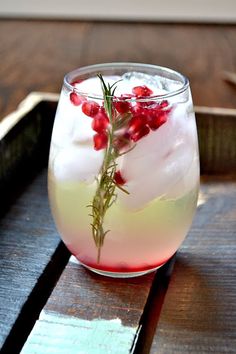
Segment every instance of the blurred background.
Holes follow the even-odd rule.
[[[64,0],[8,0],[0,3],[0,120],[17,107],[20,101],[32,91],[53,92],[59,93],[65,73],[80,66],[104,62],[121,61],[129,61],[156,64],[170,67],[181,72],[189,77],[195,104],[203,106],[236,108],[235,88],[224,80],[224,72],[236,73],[236,0],[167,0],[163,1],[153,0],[121,0],[117,2],[106,0],[95,1]]]
[[[34,0],[9,0],[1,3],[1,12],[2,16],[10,17],[45,18],[75,19],[116,20],[130,20],[135,21],[139,20],[146,21],[184,21],[188,22],[192,21],[207,22],[235,23],[236,19],[236,7],[235,0],[177,0],[167,0],[163,1],[157,0],[122,0],[114,2],[107,0],[102,0],[98,1],[92,0],[81,1],[75,0],[70,0],[66,1],[60,0],[44,0],[40,1]]]

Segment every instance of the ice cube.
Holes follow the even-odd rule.
[[[127,182],[126,186],[131,195],[126,196],[120,192],[119,195],[121,201],[128,209],[139,209],[152,200],[163,196],[185,177],[189,170],[195,155],[197,146],[196,139],[196,131],[193,124],[194,120],[192,116],[189,118],[186,110],[182,107],[173,111],[167,122],[156,131],[152,132],[137,143],[134,149],[122,157],[119,162],[119,167],[124,178]],[[178,193],[182,194],[189,188],[191,176],[185,180],[186,184]]]
[[[92,118],[89,117],[82,112],[81,107],[78,107],[77,115],[73,123],[73,128],[72,135],[71,139],[72,143],[86,144],[91,145],[93,142],[93,137],[95,133],[92,128],[91,126],[92,122]]]
[[[134,178],[138,175],[146,173],[147,168],[150,169],[150,163],[155,163],[155,165],[159,165],[165,156],[169,154],[174,150],[176,146],[180,145],[182,141],[186,139],[186,124],[185,119],[186,113],[184,110],[180,111],[175,108],[171,114],[170,114],[167,122],[154,132],[151,131],[147,136],[138,141],[135,147],[128,154],[124,155],[121,163],[120,168],[124,171],[125,175],[124,177],[128,180]]]
[[[87,146],[75,145],[71,144],[65,148],[60,150],[61,151],[57,154],[52,163],[53,173],[54,171],[55,178],[61,181],[71,181],[88,182],[92,182],[99,172],[101,168],[103,162],[104,154],[104,150],[96,151],[91,147]]]
[[[132,71],[134,72],[128,72],[122,75],[123,83],[127,85],[127,87],[131,88],[135,86],[144,85],[148,86],[149,88],[153,90],[154,94],[164,94],[173,91],[177,90],[182,87],[182,83],[179,81],[167,78],[162,77],[164,76],[155,75],[151,75],[146,73],[138,72]]]
[[[74,120],[77,115],[77,107],[71,104],[71,103],[68,96],[62,91],[58,105],[52,133],[52,141],[55,145],[63,147],[70,143],[73,130],[73,126]]]
[[[96,101],[101,105],[102,103],[101,99],[96,100],[98,96],[102,96],[103,94],[101,82],[99,78],[97,77],[94,77],[87,79],[77,84],[75,84],[75,86],[78,90],[79,91],[84,93],[88,95],[88,99],[92,99]],[[106,84],[106,85],[110,84],[111,85],[118,81],[122,77],[118,76],[113,75],[115,76],[105,76],[103,77]]]
[[[167,156],[156,163],[152,154],[151,157],[147,156],[147,163],[141,174],[137,175],[133,174],[133,179],[127,180],[126,187],[130,194],[129,195],[119,192],[119,196],[121,201],[124,206],[130,209],[141,209],[148,203],[154,199],[162,197],[167,194],[169,190],[183,178],[192,162],[193,156],[193,152],[186,143],[183,142],[178,146]],[[137,158],[136,163],[137,165],[141,165],[140,161]],[[126,177],[124,172],[122,169],[122,174]],[[132,164],[131,168],[135,168]],[[183,191],[181,191],[182,195]]]
[[[58,107],[55,120],[52,137],[52,142],[56,145],[60,147],[64,147],[72,142],[75,143],[92,144],[94,132],[91,127],[92,119],[83,113],[80,106],[76,106],[71,103],[70,99],[68,94],[62,93],[61,96]]]
[[[151,86],[155,88],[159,88],[162,89],[160,82],[161,77],[147,74],[146,73],[138,72],[132,71],[134,72],[128,72],[122,75],[122,77],[123,81],[130,84],[130,82],[132,86],[145,85],[146,85],[149,87]]]
[[[175,199],[189,192],[198,186],[199,180],[199,163],[198,152],[196,151],[193,159],[191,165],[190,165],[188,170],[182,178],[174,185],[173,185],[164,197],[166,199]]]

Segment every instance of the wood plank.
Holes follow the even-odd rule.
[[[236,263],[236,184],[235,180],[229,180],[220,178],[216,180],[206,179],[202,185],[202,203],[196,215],[191,231],[178,253],[175,266],[164,303],[151,350],[151,354],[182,353],[205,354],[212,352],[221,354],[226,353],[236,353],[236,279],[235,275]]]
[[[17,353],[28,335],[42,307],[46,301],[69,256],[68,251],[61,245],[58,235],[51,217],[47,200],[47,193],[46,180],[47,172],[46,169],[27,186],[14,204],[0,221],[0,308],[0,349],[2,346],[2,353]]]
[[[150,274],[139,278],[123,279],[115,279],[103,277],[92,273],[86,270],[76,261],[74,257],[71,257],[70,261],[63,273],[57,285],[49,299],[26,343],[22,350],[22,354],[41,353],[41,352],[48,353],[54,352],[59,353],[84,353],[88,354],[97,353],[127,354],[131,352],[135,342],[139,329],[139,324],[152,282],[154,274]]]
[[[196,119],[199,143],[200,161],[201,174],[236,174],[236,110],[234,109],[217,108],[195,107]]]
[[[1,62],[0,71],[0,119],[15,109],[21,100],[32,91],[59,92],[61,87],[64,74],[77,67],[90,64],[115,61],[132,61],[163,65],[183,72],[190,80],[195,105],[207,106],[230,107],[236,108],[235,89],[227,84],[222,79],[222,72],[226,70],[236,72],[236,45],[236,26],[228,25],[227,26],[144,23],[81,22],[75,21],[68,22],[62,21],[34,21],[0,20],[0,58]]]
[[[1,197],[0,210],[0,266],[1,270],[0,277],[0,347],[3,353],[15,353],[19,352],[39,313],[46,301],[55,283],[69,258],[69,253],[60,241],[50,214],[47,198],[47,169],[42,167],[47,164],[49,143],[49,139],[51,132],[55,107],[48,102],[46,112],[43,101],[36,105],[33,99],[33,104],[25,110],[20,109],[0,124],[0,130],[2,134],[0,142],[0,193]]]

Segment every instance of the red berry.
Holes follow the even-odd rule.
[[[121,99],[125,99],[123,100],[128,99],[130,99],[136,96],[133,94],[121,94]]]
[[[131,139],[135,142],[136,142],[145,136],[149,134],[150,130],[148,126],[146,125],[144,126],[137,132],[133,134],[131,134]]]
[[[109,120],[106,114],[105,113],[100,111],[94,118],[92,122],[92,129],[97,132],[100,133],[106,130],[107,127],[109,123]]]
[[[122,100],[120,101],[114,102],[114,105],[115,109],[119,112],[117,113],[123,114],[129,112],[131,107],[130,103],[124,100]]]
[[[122,177],[124,176],[122,176],[120,171],[116,171],[114,175],[114,182],[115,180],[116,184],[123,185],[126,183],[125,179]]]
[[[80,96],[75,92],[71,92],[70,95],[70,101],[71,101],[73,105],[78,106],[83,102],[83,98]]]
[[[96,116],[96,115],[99,111],[100,106],[95,102],[93,101],[85,101],[87,102],[83,102],[82,107],[82,109],[83,113],[90,117],[92,117]]]
[[[142,127],[146,125],[146,117],[143,115],[139,115],[137,116],[133,116],[130,121],[129,124],[129,133],[134,134],[138,132]]]
[[[99,111],[97,115],[98,116],[103,118],[107,120],[108,120],[109,123],[109,119],[104,107],[100,107]]]
[[[70,83],[72,86],[76,86],[74,85],[79,84],[83,82],[85,80],[81,79],[77,79],[79,80],[75,80]]]
[[[155,131],[156,130],[167,121],[167,113],[164,111],[158,111],[160,112],[156,112],[156,114],[152,116],[153,117],[149,120],[148,124],[151,129]]]
[[[146,109],[141,106],[142,105],[137,104],[133,107],[132,108],[132,115],[133,117],[138,116],[145,116],[146,112]]]
[[[167,100],[163,100],[160,104],[160,108],[163,108],[161,109],[165,108],[169,106],[169,104]]]
[[[151,106],[155,105],[155,102],[150,100],[149,101],[139,102],[137,102],[137,106],[144,108],[149,108]]]
[[[132,92],[138,97],[145,97],[149,96],[153,94],[153,91],[150,89],[145,85],[141,86],[137,86],[132,89]]]
[[[98,133],[93,136],[94,145],[94,149],[96,150],[100,150],[105,148],[107,147],[108,139],[108,138],[105,132],[100,132],[102,133]]]

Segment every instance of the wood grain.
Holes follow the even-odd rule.
[[[39,114],[40,107],[43,111],[44,102],[40,102],[38,106],[33,108],[18,121],[18,123],[0,140],[0,193],[1,197],[0,210],[0,297],[0,343],[1,353],[18,353],[29,333],[41,309],[46,301],[69,257],[69,253],[60,242],[50,214],[47,196],[46,169],[41,172],[46,163],[48,155],[49,140],[55,111],[55,104],[52,112],[50,102],[43,114]]]
[[[74,262],[74,256],[71,260],[65,270],[41,314],[22,351],[22,354],[40,353],[42,352],[49,353],[53,352],[60,353],[86,353],[127,354],[131,352],[139,329],[139,324],[152,282],[154,274],[147,275],[139,278],[127,279],[112,279],[100,276],[87,271],[80,265]]]
[[[236,109],[218,109],[202,107],[196,107],[195,111],[199,143],[200,163],[201,174],[236,174]]]
[[[188,353],[196,353],[206,354],[210,352],[220,354],[227,353],[236,353],[236,279],[235,275],[236,263],[236,182],[225,179],[212,180],[208,177],[202,184],[202,193],[201,198],[203,203],[199,208],[189,235],[178,252],[174,270],[165,299],[157,329],[152,346],[151,354]]]
[[[17,200],[7,213],[0,221],[0,307],[0,349],[2,346],[2,353],[17,353],[27,336],[37,317],[38,313],[41,309],[52,289],[68,257],[69,253],[62,246],[58,247],[60,242],[51,217],[47,200],[46,175],[46,170],[35,179],[31,181]]]
[[[45,21],[32,21],[0,20],[0,119],[15,109],[21,100],[32,91],[59,92],[61,87],[64,74],[77,67],[84,65],[104,62],[119,61],[129,61],[149,63],[163,65],[180,71],[190,78],[194,101],[195,105],[207,106],[230,107],[236,108],[235,89],[222,80],[222,70],[236,72],[236,27],[231,25],[226,26],[202,25],[195,25],[144,23],[81,22]]]

